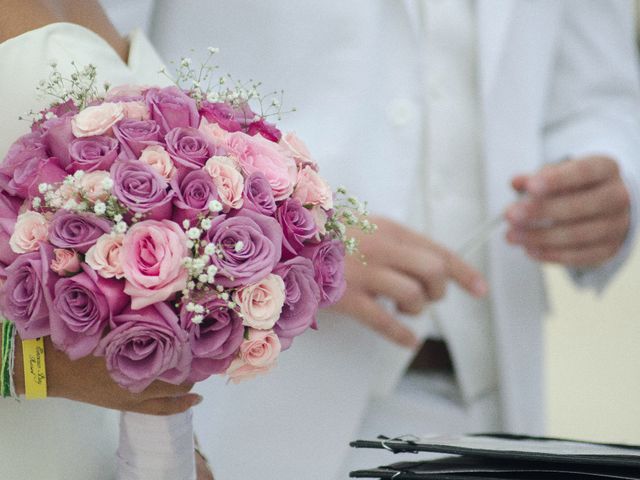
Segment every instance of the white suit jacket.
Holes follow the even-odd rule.
[[[300,110],[285,120],[308,143],[331,182],[352,185],[353,192],[369,200],[373,211],[410,223],[415,220],[421,147],[423,87],[421,81],[415,3],[401,0],[351,0],[347,1],[279,0],[256,2],[251,0],[178,2],[155,0],[150,37],[166,60],[194,55],[208,46],[221,47],[222,71],[263,81],[267,90],[284,88],[286,102]],[[499,213],[515,198],[509,186],[512,175],[537,170],[543,163],[590,153],[608,154],[620,161],[636,204],[640,150],[640,98],[630,0],[481,0],[477,1],[479,86],[484,137],[485,183],[490,216]],[[281,358],[279,369],[267,376],[234,388],[215,381],[196,387],[209,397],[196,413],[198,429],[217,468],[237,472],[247,465],[261,466],[266,478],[331,478],[340,462],[372,394],[390,392],[410,360],[410,354],[387,343],[354,322],[341,316],[326,314],[320,319],[320,331],[301,336]],[[475,338],[465,338],[464,326],[444,325],[448,337],[461,339],[453,347],[463,392],[481,391],[491,374],[499,378],[504,428],[511,431],[537,433],[543,429],[543,342],[541,321],[546,307],[542,276],[539,267],[497,235],[488,246],[497,372],[480,368],[483,358],[465,358],[464,342],[474,342]],[[575,275],[580,282],[600,289],[624,259],[633,240],[631,235],[622,253],[600,270]],[[419,332],[425,330],[426,320],[409,319]]]

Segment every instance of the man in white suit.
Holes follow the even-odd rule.
[[[152,7],[151,37],[166,59],[177,59],[191,48],[221,47],[224,67],[240,78],[260,78],[268,89],[285,88],[287,101],[300,111],[286,119],[308,143],[332,183],[348,183],[357,195],[369,200],[373,211],[401,223],[380,220],[381,233],[362,241],[369,267],[350,264],[350,286],[339,313],[322,315],[319,331],[300,337],[272,374],[234,388],[210,381],[198,387],[207,399],[195,414],[200,437],[220,478],[344,479],[350,466],[367,464],[363,452],[355,452],[355,463],[348,458],[347,442],[359,436],[497,429],[536,434],[543,430],[542,324],[546,302],[539,262],[563,263],[580,284],[601,289],[628,254],[634,232],[640,147],[640,93],[633,46],[631,1],[621,0],[351,0],[347,2],[302,0],[155,2]],[[456,249],[479,224],[505,211],[508,224],[502,235],[493,235],[487,247],[466,255],[488,277],[491,288],[486,300],[471,298],[464,289],[481,298],[487,288],[481,276],[414,230]],[[418,349],[425,353],[444,339],[455,373],[431,360],[410,362]],[[456,280],[444,301],[421,315],[406,319],[401,312],[416,313],[431,299],[439,298],[447,279]],[[425,343],[427,348],[403,348],[383,339],[373,329],[405,347]],[[528,196],[516,201],[514,189]]]

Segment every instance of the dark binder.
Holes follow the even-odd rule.
[[[583,442],[563,439],[500,434],[478,434],[474,435],[419,437],[407,436],[394,438],[380,437],[376,440],[359,440],[351,443],[352,447],[385,449],[391,452],[426,452],[443,454],[443,458],[433,460],[397,463],[385,466],[351,472],[351,478],[363,478],[405,480],[433,479],[448,480],[472,479],[485,480],[524,479],[546,479],[563,480],[601,479],[640,480],[640,446]]]

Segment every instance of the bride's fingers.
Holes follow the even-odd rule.
[[[173,397],[155,398],[145,400],[132,406],[128,411],[150,415],[165,416],[181,413],[199,404],[203,398],[199,395],[194,393],[190,393],[185,395]]]

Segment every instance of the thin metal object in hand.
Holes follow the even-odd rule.
[[[501,213],[479,225],[472,235],[458,247],[455,251],[459,256],[464,257],[474,252],[485,244],[489,239],[493,233],[504,221],[504,214]]]

